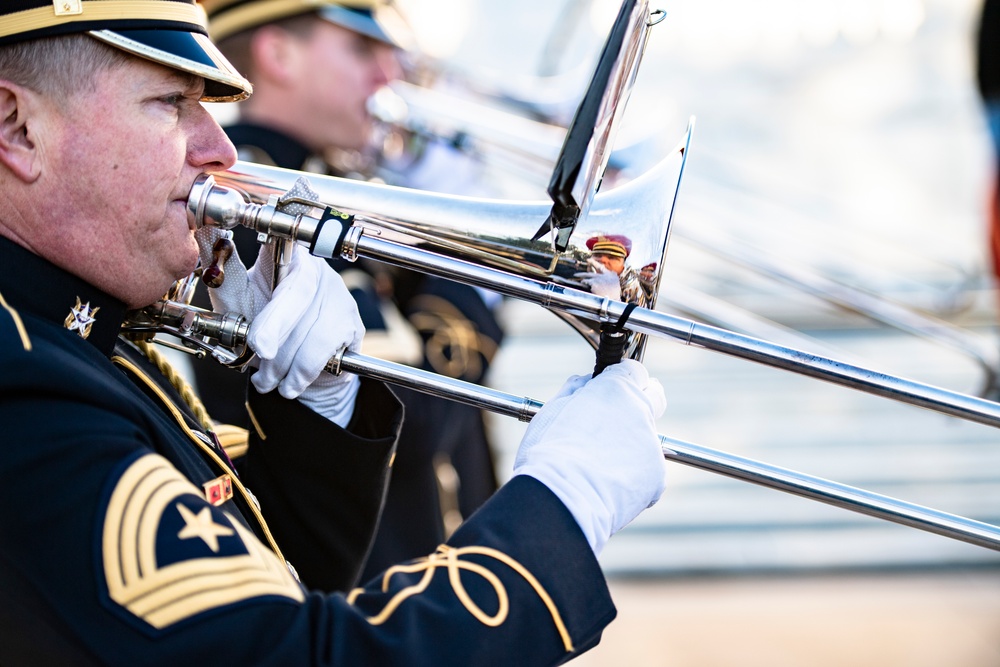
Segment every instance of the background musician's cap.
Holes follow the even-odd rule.
[[[313,12],[329,22],[390,45],[403,48],[408,47],[409,39],[405,22],[388,0],[200,0],[209,18],[209,32],[213,39],[220,42],[228,37],[265,24],[304,13]]]
[[[212,102],[234,101],[246,98],[253,91],[250,83],[237,72],[209,39],[204,11],[194,0],[5,0],[0,9],[0,46],[45,37],[84,33],[121,50],[166,66],[203,77],[205,81],[204,101]]]
[[[620,235],[601,235],[590,238],[586,242],[586,246],[594,253],[604,254],[624,259],[628,257],[631,251],[631,241],[628,237]]]

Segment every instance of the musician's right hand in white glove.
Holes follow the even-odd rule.
[[[595,378],[576,376],[569,379],[554,398],[547,402],[531,421],[518,450],[513,473],[532,476],[543,483],[559,497],[576,519],[594,552],[598,556],[609,538],[658,500],[665,488],[665,463],[655,423],[667,405],[662,387],[637,361],[625,360],[607,368]]]
[[[247,343],[258,356],[254,363],[258,369],[250,378],[258,392],[265,393],[277,389],[282,396],[299,401],[338,425],[346,426],[352,416],[360,379],[355,374],[343,373],[338,376],[323,371],[328,361],[346,346],[351,351],[358,350],[365,331],[355,302],[340,277],[325,261],[297,247],[283,277],[272,296],[270,286],[274,267],[272,251],[263,245],[254,266],[247,272],[235,251],[224,265],[225,279],[221,287],[209,290],[214,310],[243,314],[251,323]],[[203,266],[212,262],[212,248],[216,240],[228,232],[206,227],[195,233],[202,251]]]

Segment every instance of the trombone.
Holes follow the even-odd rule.
[[[367,258],[469,284],[541,305],[557,314],[598,349],[605,328],[626,334],[622,354],[641,361],[649,335],[665,337],[987,425],[1000,426],[1000,404],[894,376],[655,311],[677,195],[689,149],[691,126],[678,146],[653,169],[620,187],[595,194],[606,163],[618,105],[633,80],[649,24],[644,0],[625,0],[614,34],[620,45],[606,53],[615,60],[595,96],[587,95],[594,118],[578,113],[590,135],[571,132],[563,154],[579,153],[559,165],[550,185],[550,202],[518,202],[457,197],[240,162],[228,171],[201,175],[188,197],[191,228],[245,226],[273,245],[280,275],[281,259],[294,244],[320,257]],[[998,527],[660,435],[664,457],[671,460],[995,550],[1000,550]],[[186,304],[180,292],[171,298],[130,314],[122,329],[125,334],[167,333],[181,339],[184,348],[210,354],[223,364],[237,366],[246,360],[248,324],[243,316],[205,311]],[[326,367],[332,373],[351,371],[528,421],[539,410],[541,403],[342,350]],[[605,270],[617,274],[617,297],[592,293],[587,280],[601,254],[618,259]]]
[[[645,335],[665,336],[692,345],[761,363],[979,423],[1000,427],[1000,404],[764,341],[653,310],[656,295],[645,291],[647,307],[632,308],[624,302],[591,294],[571,278],[586,251],[576,244],[557,254],[547,242],[527,237],[551,206],[544,202],[512,202],[455,197],[331,177],[307,175],[317,201],[292,200],[310,209],[305,213],[284,213],[280,193],[288,192],[304,175],[299,172],[242,162],[229,171],[202,176],[190,194],[189,211],[196,226],[211,225],[229,229],[241,224],[271,237],[305,246],[317,256],[372,259],[491,289],[511,297],[527,300],[555,311],[595,345],[601,324],[614,323],[626,316],[628,329],[634,332],[627,353],[641,359]],[[999,527],[661,435],[664,458],[677,462],[987,548],[1000,551]],[[599,230],[635,234],[640,261],[666,250],[666,235],[688,143],[683,142],[674,153],[641,178],[596,196],[588,216],[575,230],[585,237]],[[542,407],[540,402],[347,351],[330,360],[327,370],[371,377],[528,421]],[[159,331],[178,336],[189,346],[209,349],[223,364],[240,356],[227,348],[244,343],[248,324],[238,316],[213,313],[168,300],[134,313],[125,327],[126,333]],[[633,223],[659,218],[661,241],[650,241]],[[206,341],[227,341],[222,347]],[[323,202],[337,202],[337,210]]]

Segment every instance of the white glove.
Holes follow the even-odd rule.
[[[247,272],[235,252],[224,264],[225,279],[221,287],[209,290],[214,310],[222,312],[235,312],[244,315],[251,323],[247,342],[257,355],[255,363],[259,370],[250,378],[258,392],[265,393],[277,388],[284,398],[298,399],[313,410],[341,426],[346,426],[352,415],[360,381],[356,375],[345,372],[338,376],[322,372],[329,360],[345,346],[352,351],[358,350],[365,331],[355,302],[338,274],[323,260],[296,248],[285,274],[272,297],[270,287],[274,267],[273,254],[269,247],[263,245],[254,266]],[[216,239],[230,233],[214,228],[205,227],[196,232],[205,266],[212,261],[212,247]]]
[[[593,270],[589,272],[579,272],[574,275],[590,289],[591,293],[606,298],[621,301],[621,284],[619,275],[597,263],[591,263],[590,268]]]
[[[624,360],[607,368],[595,378],[572,376],[531,421],[518,450],[513,473],[531,476],[548,486],[565,504],[579,524],[595,554],[599,555],[606,541],[659,499],[665,489],[665,463],[654,421],[665,411],[666,401],[662,387],[637,361]]]

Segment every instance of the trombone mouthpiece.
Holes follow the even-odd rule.
[[[189,195],[187,204],[189,227],[195,231],[205,226],[213,226],[228,230],[238,226],[244,216],[249,203],[240,192],[232,188],[217,185],[214,176],[202,173],[196,180]]]

